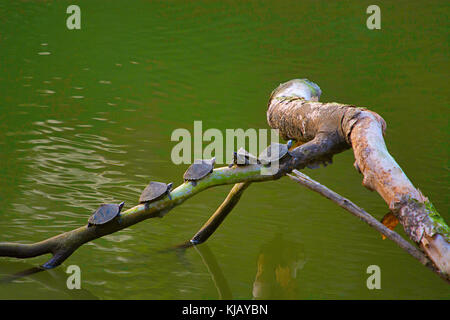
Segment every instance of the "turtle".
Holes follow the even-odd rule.
[[[196,160],[185,172],[183,177],[185,181],[191,181],[193,186],[197,185],[197,181],[203,178],[213,171],[215,163],[215,157],[211,158],[213,159],[201,160]]]
[[[246,166],[252,164],[258,164],[259,162],[257,158],[253,155],[241,147],[237,152],[234,152],[233,157],[233,164],[232,162],[229,166],[230,169],[233,165],[242,166]]]
[[[162,198],[166,195],[168,196],[171,201],[172,199],[170,193],[173,183],[166,184],[166,183],[151,181],[146,187],[142,193],[139,199],[139,203],[148,203],[153,202]]]
[[[261,163],[265,165],[268,165],[273,162],[280,160],[285,157],[289,153],[289,149],[290,149],[293,143],[293,140],[289,140],[287,144],[273,143],[266,148],[266,149],[262,151],[258,158]]]
[[[122,209],[125,203],[126,202],[122,202],[119,204],[103,204],[92,214],[88,220],[88,227],[92,226],[93,225],[102,225],[107,223],[111,221],[118,216]]]

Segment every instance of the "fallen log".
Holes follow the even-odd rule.
[[[433,262],[441,272],[448,277],[450,273],[450,229],[428,199],[414,186],[388,151],[383,138],[386,127],[385,121],[376,113],[366,109],[339,103],[322,103],[304,99],[304,91],[310,89],[320,97],[320,89],[314,84],[304,79],[294,79],[281,85],[273,91],[270,97],[267,115],[267,119],[270,126],[275,129],[279,129],[282,138],[295,140],[301,145],[292,152],[295,159],[307,156],[309,151],[314,151],[316,156],[314,165],[331,161],[332,155],[346,149],[353,148],[355,159],[354,167],[364,176],[363,185],[370,190],[377,191],[403,226],[407,236],[419,246]]]
[[[377,190],[403,225],[408,236],[420,246],[435,265],[432,269],[448,280],[449,270],[449,228],[431,204],[411,183],[395,161],[388,153],[382,137],[386,124],[380,116],[366,109],[335,103],[319,103],[320,88],[307,80],[293,80],[279,86],[271,95],[267,115],[269,124],[272,128],[279,129],[283,138],[297,141],[296,145],[270,175],[260,163],[247,165],[217,168],[209,175],[195,183],[185,182],[170,192],[170,196],[151,203],[139,204],[120,213],[117,218],[103,225],[84,226],[33,244],[0,243],[0,256],[27,258],[47,254],[54,256],[41,267],[49,269],[58,266],[83,244],[101,237],[118,231],[150,218],[162,217],[172,209],[198,193],[212,187],[228,184],[236,184],[222,205],[188,244],[191,245],[203,242],[213,233],[228,214],[235,206],[250,183],[269,181],[281,178],[295,169],[331,163],[333,155],[353,147],[356,159],[355,166],[364,176],[363,184],[371,190]],[[378,230],[405,249],[408,247],[396,233],[379,225]],[[409,247],[407,251],[424,264],[429,266],[429,259]],[[376,224],[367,222],[372,226]]]

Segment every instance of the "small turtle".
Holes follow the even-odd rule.
[[[213,171],[215,163],[215,157],[211,158],[213,159],[207,160],[203,160],[197,161],[197,160],[188,168],[183,177],[185,181],[191,181],[194,187],[197,183],[197,181],[203,178]]]
[[[253,155],[242,148],[241,148],[236,152],[234,152],[233,157],[233,164],[232,162],[229,166],[230,169],[233,165],[242,166],[246,166],[252,164],[258,164],[259,162],[257,158]]]
[[[288,154],[293,142],[292,140],[289,140],[287,144],[273,143],[266,148],[259,156],[259,160],[262,164],[267,165],[268,165],[273,162],[280,160],[286,156]]]
[[[92,214],[88,220],[88,227],[92,226],[93,225],[100,225],[105,224],[109,222],[119,215],[123,207],[125,202],[121,202],[120,204],[103,204]]]
[[[149,203],[158,200],[162,198],[166,195],[168,196],[171,201],[172,199],[170,193],[173,183],[166,184],[166,183],[157,182],[151,181],[144,190],[141,195],[139,199],[139,203]]]

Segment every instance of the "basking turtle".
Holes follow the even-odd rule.
[[[118,216],[121,211],[123,207],[125,202],[121,202],[120,204],[103,204],[92,214],[88,220],[88,227],[92,226],[93,225],[100,225],[105,224],[111,221],[116,217]]]
[[[197,161],[197,160],[188,168],[183,177],[185,181],[191,181],[193,186],[197,185],[197,181],[203,178],[213,171],[215,163],[215,157],[211,158],[213,159],[207,160],[203,160]]]
[[[170,200],[172,199],[170,195],[170,191],[172,187],[173,183],[166,184],[166,183],[157,182],[151,181],[144,190],[141,195],[139,199],[139,203],[147,203],[153,202],[162,198],[166,195],[168,196]]]
[[[241,147],[237,152],[234,152],[233,157],[233,161],[234,162],[229,165],[230,169],[233,165],[242,166],[246,166],[252,164],[258,164],[259,162],[257,158],[253,155]]]
[[[259,156],[259,160],[262,164],[267,165],[268,165],[273,162],[280,160],[286,156],[289,152],[288,152],[294,141],[290,140],[289,140],[287,144],[273,143],[266,148]]]

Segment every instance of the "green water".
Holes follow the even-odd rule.
[[[100,203],[125,201],[127,209],[136,204],[143,187],[151,180],[180,183],[187,165],[173,165],[170,155],[175,143],[169,139],[175,128],[193,129],[194,120],[203,120],[203,128],[267,129],[266,110],[268,95],[281,82],[304,76],[318,83],[323,90],[322,101],[335,101],[369,107],[383,116],[387,123],[386,144],[394,157],[417,187],[430,198],[443,217],[449,222],[448,145],[449,4],[444,1],[393,1],[381,3],[382,30],[370,31],[366,27],[368,1],[284,1],[252,2],[230,1],[164,2],[142,1],[77,1],[82,13],[81,30],[66,29],[66,7],[74,1],[0,1],[0,241],[32,243],[81,226]],[[0,285],[0,298],[169,299],[251,299],[254,295],[269,298],[313,299],[449,299],[448,285],[374,230],[325,199],[285,178],[278,181],[251,185],[229,217],[207,243],[184,253],[164,250],[191,237],[221,203],[231,186],[211,189],[196,196],[161,219],[152,219],[80,247],[61,267]],[[305,173],[350,199],[380,219],[388,210],[380,196],[361,187],[361,176],[354,170],[351,150],[334,157],[334,165],[316,170],[305,169]],[[13,274],[45,262],[47,256],[23,260],[0,258],[0,275]],[[67,290],[65,269],[74,263],[82,269],[82,291]],[[381,269],[381,290],[367,290],[367,266],[378,265]]]

